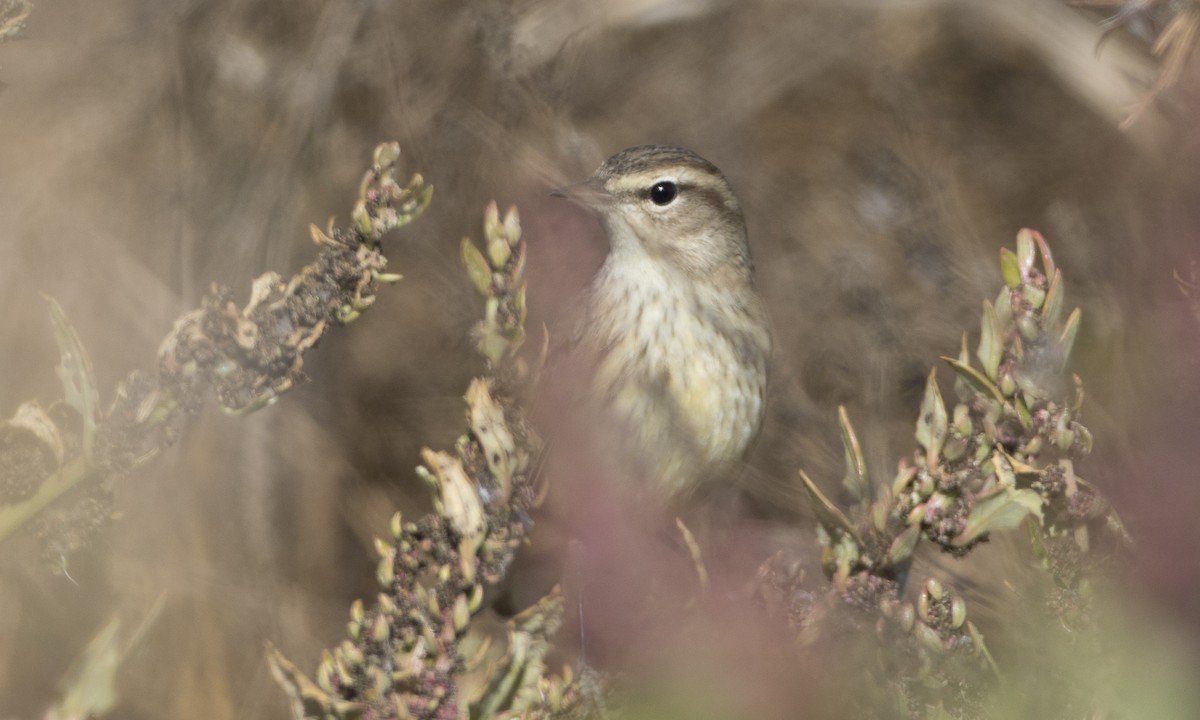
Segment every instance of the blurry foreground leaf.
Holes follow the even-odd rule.
[[[26,22],[32,11],[34,5],[26,0],[4,0],[0,5],[0,43],[20,37]]]
[[[64,682],[62,701],[46,713],[47,720],[83,720],[104,716],[115,707],[119,698],[116,686],[117,675],[123,662],[138,645],[155,623],[165,602],[165,596],[160,596],[131,633],[121,634],[122,624],[119,618],[111,619],[88,644],[81,655],[73,663]]]
[[[966,526],[962,532],[952,540],[954,545],[960,547],[969,544],[985,534],[997,530],[1006,530],[1016,528],[1029,514],[1041,518],[1042,512],[1042,500],[1036,492],[1028,489],[1015,489],[1008,487],[998,487],[990,495],[976,501],[967,518]]]

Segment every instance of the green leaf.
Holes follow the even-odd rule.
[[[1031,482],[1041,478],[1043,471],[1036,467],[1023,462],[1017,459],[1002,449],[997,450],[1006,460],[1015,474],[1016,478],[1025,480]]]
[[[1081,310],[1077,308],[1069,315],[1059,339],[1062,357],[1061,364],[1065,367],[1071,354],[1081,320]]]
[[[868,507],[868,514],[871,524],[875,531],[883,533],[887,526],[887,522],[892,510],[892,501],[891,494],[887,486],[882,486],[878,489],[880,496]]]
[[[994,381],[997,379],[998,369],[1004,352],[1003,337],[1003,328],[997,316],[995,308],[990,301],[984,300],[983,305],[983,316],[981,320],[981,336],[977,354],[984,372],[988,378]]]
[[[143,640],[160,615],[165,599],[161,594],[136,628],[131,631],[122,628],[120,618],[114,617],[95,635],[71,665],[63,682],[64,686],[60,702],[47,716],[69,718],[101,717],[109,713],[121,698],[117,685],[117,676],[124,662]]]
[[[1001,450],[992,456],[992,461],[994,472],[1000,486],[1012,488],[1016,486],[1016,476],[1006,454]]]
[[[967,621],[965,625],[973,646],[977,649],[977,654],[982,657],[997,679],[1003,682],[1004,678],[998,665],[988,650],[982,635],[972,621]]]
[[[487,296],[490,292],[492,280],[492,271],[483,255],[469,238],[464,237],[461,246],[461,255],[469,278],[480,294]]]
[[[932,370],[929,376],[916,427],[915,437],[926,452],[926,463],[931,468],[937,467],[940,453],[944,443],[948,426],[948,420],[946,408],[936,381],[936,370]]]
[[[899,495],[906,490],[916,475],[918,468],[914,466],[907,466],[906,460],[902,460],[899,468],[897,474],[894,479],[891,490],[894,496]]]
[[[1007,286],[1011,288],[1016,288],[1021,282],[1018,260],[1016,254],[1007,248],[1001,248],[1000,253],[1000,265],[1003,278]]]
[[[921,536],[921,524],[915,524],[905,529],[890,545],[884,562],[886,566],[895,566],[908,560],[912,555]]]
[[[1016,527],[1029,515],[1035,515],[1041,522],[1042,516],[1042,500],[1038,493],[1029,489],[1017,489],[1002,486],[996,488],[990,495],[977,497],[968,515],[965,529],[951,541],[955,547],[963,547],[992,531],[1010,529]]]
[[[802,470],[798,472],[805,488],[814,502],[814,512],[819,523],[834,540],[839,536],[846,536],[852,539],[859,546],[863,545],[853,524],[820,490],[807,474]]]
[[[1042,258],[1044,271],[1047,277],[1051,277],[1055,275],[1057,271],[1055,262],[1047,242],[1040,232],[1033,230],[1031,233]]]
[[[1044,305],[1046,296],[1046,292],[1037,285],[1031,283],[1024,285],[1021,289],[1021,296],[1025,303],[1036,310],[1040,310]]]
[[[1027,228],[1022,228],[1018,233],[1016,241],[1017,245],[1016,255],[1018,262],[1019,275],[1022,281],[1028,281],[1030,269],[1032,269],[1036,259],[1036,253],[1034,239],[1035,231]]]
[[[63,387],[65,402],[79,412],[82,419],[82,449],[85,460],[90,462],[93,454],[95,434],[100,417],[98,393],[90,360],[82,343],[58,302],[48,295],[42,295],[49,307],[56,341],[60,352],[60,363],[55,370]]]
[[[846,473],[843,479],[843,484],[858,501],[870,500],[871,492],[866,465],[859,442],[851,424],[844,406],[839,406],[838,411],[839,423],[844,450]]]
[[[948,356],[941,356],[941,360],[945,362],[973,389],[981,394],[991,397],[1000,402],[1004,402],[1004,398],[997,387],[981,373],[966,364]]]
[[[1003,286],[997,295],[994,306],[998,323],[997,327],[1002,331],[1012,323],[1013,315],[1013,301],[1014,291],[1005,286]]]
[[[1042,309],[1042,323],[1044,328],[1052,328],[1057,324],[1063,308],[1063,298],[1064,294],[1061,270],[1056,270],[1047,289]]]
[[[1021,398],[1015,398],[1013,404],[1019,421],[1024,431],[1028,432],[1032,432],[1032,416],[1025,401]]]
[[[383,168],[388,168],[394,165],[400,156],[400,147],[398,142],[392,141],[377,145],[373,152],[373,163]]]

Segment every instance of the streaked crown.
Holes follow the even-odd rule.
[[[602,216],[614,252],[644,251],[659,258],[670,261],[691,274],[700,275],[733,265],[749,267],[749,253],[741,208],[726,179],[715,165],[687,149],[661,145],[644,145],[629,148],[611,157],[597,169],[588,184],[595,196],[588,201]]]

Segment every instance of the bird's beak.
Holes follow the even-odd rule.
[[[595,210],[600,210],[608,204],[610,196],[604,189],[601,183],[592,177],[587,180],[553,189],[550,193],[551,196],[566,199],[583,206]]]

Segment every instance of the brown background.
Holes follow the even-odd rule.
[[[0,716],[38,717],[70,660],[115,608],[135,618],[165,591],[164,616],[121,676],[125,718],[283,718],[286,705],[267,673],[262,644],[270,639],[309,669],[321,648],[341,640],[348,602],[374,593],[370,543],[396,506],[418,507],[424,496],[411,471],[421,445],[447,446],[461,430],[461,393],[479,368],[465,335],[480,309],[456,258],[460,237],[478,234],[485,202],[518,203],[530,246],[531,312],[551,323],[603,256],[603,240],[593,220],[545,196],[554,184],[584,177],[604,157],[628,145],[659,141],[692,147],[725,170],[745,208],[762,291],[769,301],[778,338],[769,427],[748,463],[775,491],[780,515],[801,507],[787,491],[799,466],[832,485],[841,475],[835,406],[847,404],[880,478],[912,447],[911,424],[928,368],[977,327],[980,299],[996,295],[996,254],[1024,226],[1039,228],[1050,240],[1084,320],[1075,367],[1087,384],[1097,454],[1078,470],[1112,495],[1140,545],[1127,584],[1192,653],[1198,616],[1200,327],[1170,276],[1200,256],[1200,159],[1194,66],[1181,85],[1124,133],[1116,125],[1154,76],[1143,19],[1095,53],[1099,18],[1050,2],[788,2],[784,0],[416,2],[42,0],[24,39],[0,50],[0,291],[6,311],[0,337],[0,415],[35,397],[47,404],[58,396],[53,336],[38,292],[58,298],[90,349],[104,398],[131,368],[150,366],[158,340],[213,280],[241,290],[261,271],[295,271],[313,255],[306,225],[346,216],[373,144],[399,139],[406,169],[422,171],[437,189],[425,217],[393,239],[393,268],[407,277],[352,327],[332,333],[307,364],[314,381],[248,419],[204,412],[179,446],[119,484],[119,521],[101,547],[67,560],[71,578],[51,574],[19,544],[0,547]]]

